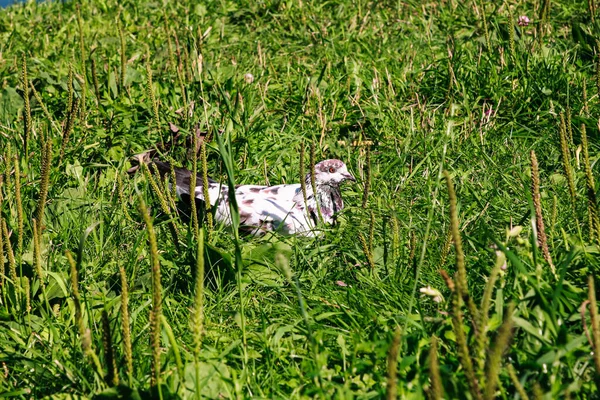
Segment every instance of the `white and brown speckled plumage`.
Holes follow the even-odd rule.
[[[240,230],[255,235],[261,235],[273,230],[285,235],[295,235],[314,236],[314,228],[318,219],[317,200],[320,206],[321,215],[325,224],[333,224],[335,215],[344,208],[339,185],[347,180],[355,181],[354,177],[349,173],[345,164],[341,160],[331,159],[317,163],[315,167],[316,201],[312,188],[310,174],[305,177],[307,200],[305,204],[300,184],[285,184],[273,186],[243,185],[236,187],[235,191],[240,217]],[[208,189],[211,206],[215,207],[215,219],[227,225],[231,224],[229,201],[229,190],[227,185],[210,180]],[[178,195],[189,195],[190,171],[175,167],[176,179],[176,187]],[[204,200],[202,179],[197,176],[195,194],[196,199]],[[155,163],[161,173],[170,172],[170,165],[156,160]]]

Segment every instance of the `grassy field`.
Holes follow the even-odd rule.
[[[600,394],[600,321],[592,277],[600,270],[600,215],[598,211],[600,83],[600,26],[595,1],[447,1],[350,2],[270,1],[150,2],[103,0],[92,2],[30,2],[0,10],[0,395],[4,398],[341,398],[491,398],[518,399],[591,398]],[[143,168],[130,175],[131,156],[154,148],[162,159],[232,184],[295,183],[313,159],[340,158],[359,181],[343,187],[346,206],[336,224],[316,239],[270,235],[260,238],[240,236],[226,227],[178,214],[172,192]]]

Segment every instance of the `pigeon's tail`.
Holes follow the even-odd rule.
[[[176,179],[176,183],[177,193],[181,195],[182,194],[189,195],[190,183],[192,176],[192,172],[186,169],[177,167],[172,167],[170,163],[157,160],[153,160],[150,164],[150,170],[153,170],[152,164],[156,167],[161,177],[170,176],[171,172],[171,169],[173,169],[175,174]],[[202,176],[200,174],[196,174],[195,185],[193,185],[197,187],[202,186],[203,182]],[[215,181],[209,178],[208,179],[208,183],[214,183]]]
[[[183,194],[189,196],[190,182],[192,176],[192,172],[186,169],[172,166],[170,163],[162,161],[155,157],[157,152],[154,150],[150,150],[133,156],[130,160],[132,166],[128,171],[129,174],[133,174],[137,172],[141,165],[147,164],[150,171],[152,173],[158,172],[161,178],[170,177],[171,175],[171,171],[173,168],[175,175],[177,192],[180,196]],[[202,175],[196,173],[196,178],[194,184],[195,187],[201,187],[203,183]],[[215,183],[214,179],[208,178],[208,183]]]

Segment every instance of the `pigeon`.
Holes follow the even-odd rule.
[[[277,232],[283,235],[294,235],[314,237],[319,233],[314,230],[320,219],[326,224],[335,224],[335,216],[344,206],[339,186],[346,181],[356,182],[354,176],[348,172],[346,165],[338,159],[329,159],[317,163],[314,168],[315,174],[316,197],[312,187],[310,173],[305,176],[306,190],[306,203],[300,184],[283,184],[272,186],[248,185],[239,185],[235,187],[235,198],[237,202],[240,218],[240,232],[256,236],[262,236],[269,232]],[[230,196],[228,185],[209,179],[208,184],[208,191],[210,204],[214,211],[215,220],[228,226],[232,225],[229,202]],[[181,198],[191,197],[189,191],[192,172],[183,168],[173,167],[176,178],[176,194]],[[156,159],[150,162],[155,165],[162,176],[169,176],[172,166],[168,163]],[[202,177],[196,174],[194,197],[205,202]]]

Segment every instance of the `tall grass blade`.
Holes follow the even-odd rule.
[[[42,154],[40,180],[40,192],[36,208],[36,219],[38,222],[38,228],[42,231],[44,227],[44,212],[48,194],[49,185],[52,162],[52,140],[49,138],[46,142]]]
[[[233,123],[231,120],[225,133],[227,142],[226,143],[221,134],[215,134],[221,156],[227,175],[228,193],[233,194],[229,196],[229,209],[231,217],[231,224],[234,236],[234,249],[235,263],[237,274],[237,282],[240,302],[239,306],[240,324],[242,332],[242,342],[243,346],[244,362],[248,361],[246,328],[245,307],[245,298],[242,286],[242,275],[243,263],[239,235],[239,229],[240,221],[239,210],[235,194],[235,185],[233,161],[233,157],[231,153],[231,148],[230,135]]]
[[[86,101],[87,93],[87,67],[86,65],[87,55],[85,47],[85,40],[83,27],[84,25],[83,19],[81,13],[81,5],[77,3],[77,22],[79,33],[79,43],[80,59],[82,75],[82,89],[80,105],[80,118],[84,121],[83,126],[85,128]]]
[[[126,56],[126,41],[122,26],[123,25],[119,24],[118,29],[120,44],[120,88],[122,93],[124,93],[125,87],[125,81],[127,65]]]
[[[91,359],[93,367],[95,367],[95,371],[100,377],[104,376],[103,370],[99,360],[92,346],[92,340],[90,328],[86,328],[82,313],[81,298],[79,290],[79,284],[77,263],[75,261],[70,251],[66,250],[66,255],[70,268],[71,288],[74,300],[75,316],[75,320],[80,336],[82,349],[85,356]]]
[[[182,360],[181,355],[178,344],[172,329],[170,325],[164,316],[165,315],[160,315],[160,320],[165,332],[174,355],[177,368],[177,373],[178,371],[179,378],[182,382],[185,380],[183,363]]]

